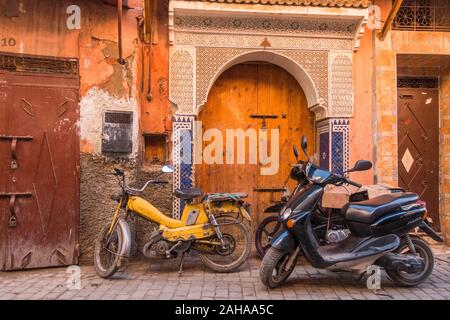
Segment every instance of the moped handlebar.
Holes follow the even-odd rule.
[[[152,180],[152,183],[157,184],[167,184],[170,182],[166,180]]]
[[[133,192],[137,192],[139,193],[144,191],[146,187],[150,184],[168,184],[168,181],[164,180],[148,180],[145,184],[141,189],[132,188],[127,186],[126,189]]]
[[[124,176],[124,172],[123,170],[118,168],[114,168],[114,175],[120,176]]]

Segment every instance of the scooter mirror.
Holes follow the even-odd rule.
[[[355,163],[354,167],[346,171],[348,172],[363,171],[368,170],[372,168],[372,164],[371,161],[365,160],[359,160]]]
[[[293,146],[293,152],[298,162],[299,156],[299,155],[297,147],[294,145]]]
[[[301,141],[301,146],[302,150],[307,157],[307,138],[304,136],[302,136]]]
[[[173,171],[173,167],[169,165],[164,165],[162,168],[162,172],[165,173],[172,173]]]

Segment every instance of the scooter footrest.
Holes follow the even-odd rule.
[[[327,263],[327,264],[332,265],[342,262],[364,259],[371,256],[375,256],[385,252],[389,252],[397,248],[401,242],[397,235],[392,234],[379,237],[373,238],[362,238],[350,237],[338,243],[321,247],[318,248],[318,252]]]

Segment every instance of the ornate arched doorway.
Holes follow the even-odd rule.
[[[173,118],[173,158],[174,168],[173,183],[174,189],[191,187],[200,184],[196,180],[196,149],[195,135],[198,116],[204,108],[209,94],[217,80],[224,72],[235,65],[252,61],[263,61],[271,63],[287,71],[301,86],[309,109],[315,116],[315,132],[317,148],[317,160],[321,166],[342,174],[348,166],[349,156],[349,120],[353,115],[353,81],[352,77],[353,53],[359,47],[359,40],[368,17],[368,8],[308,8],[306,15],[304,6],[278,5],[272,4],[265,6],[248,4],[243,6],[230,3],[183,1],[171,1],[169,8],[169,99],[175,111]],[[174,216],[179,217],[184,205],[183,201],[174,198]],[[281,120],[269,119],[268,124]]]
[[[293,143],[298,146],[302,135],[306,135],[310,143],[311,154],[315,149],[314,113],[310,111],[305,94],[298,82],[289,72],[279,66],[265,62],[244,62],[230,67],[219,76],[210,89],[205,105],[197,115],[202,126],[203,142],[202,140],[203,162],[195,166],[195,177],[196,185],[206,192],[244,192],[249,194],[249,201],[252,206],[252,213],[255,224],[264,218],[263,209],[279,200],[291,168],[289,164],[296,162],[292,150]],[[291,180],[287,185],[291,191],[296,185]],[[267,155],[268,159],[261,159],[262,153]],[[213,147],[223,145],[223,149]],[[267,140],[267,153],[264,147]]]

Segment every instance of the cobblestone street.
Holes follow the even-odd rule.
[[[107,280],[97,277],[93,266],[81,266],[81,289],[69,289],[66,284],[70,276],[69,269],[60,268],[15,272],[0,272],[0,300],[17,299],[109,299],[229,299],[234,300],[257,299],[405,299],[422,299],[441,300],[450,298],[450,248],[443,246],[434,246],[435,258],[435,270],[427,282],[415,288],[396,287],[383,273],[381,284],[382,289],[375,292],[366,288],[366,276],[358,281],[359,276],[348,273],[333,273],[313,268],[301,261],[283,288],[268,291],[259,281],[259,259],[253,257],[236,273],[224,274],[214,273],[204,268],[199,259],[192,257],[186,258],[183,275],[178,277],[178,261],[147,260],[132,262],[124,272],[117,273],[113,279]]]

